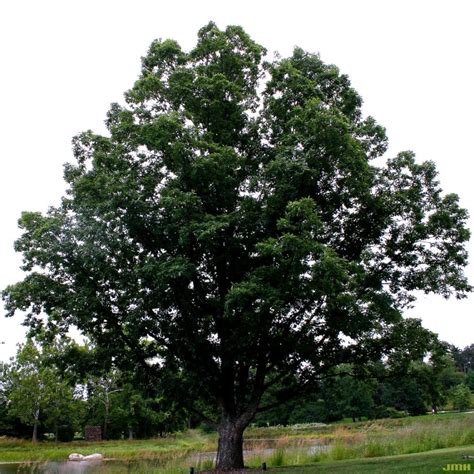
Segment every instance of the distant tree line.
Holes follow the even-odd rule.
[[[338,367],[339,373],[321,382],[318,390],[301,402],[289,401],[272,409],[256,418],[256,424],[263,426],[268,425],[313,422],[332,422],[348,418],[356,420],[421,415],[430,412],[435,414],[441,409],[464,410],[474,405],[474,343],[462,349],[439,342],[427,358],[402,362],[397,356],[388,361],[381,362],[370,371],[371,377],[365,376],[349,365]],[[267,397],[270,404],[272,400],[271,392]]]
[[[101,426],[104,439],[141,438],[160,436],[200,424],[202,420],[178,404],[164,386],[160,392],[150,380],[140,380],[136,375],[139,371],[115,367],[113,360],[98,349],[87,344],[82,345],[64,338],[59,341],[43,341],[39,344],[30,339],[20,346],[15,357],[0,366],[0,435],[39,439],[48,437],[60,441],[69,441],[78,436],[83,436],[85,425]],[[280,386],[267,393],[265,402],[270,408],[257,416],[255,423],[259,426],[313,422],[331,422],[347,418],[354,420],[419,415],[445,408],[463,410],[472,406],[474,387],[474,344],[463,349],[437,342],[428,356],[422,360],[405,360],[397,353],[362,372],[360,368],[348,364],[339,366],[331,375],[320,382],[318,389],[302,401],[289,400],[283,404],[275,398],[285,392]]]
[[[16,357],[1,365],[0,384],[0,435],[30,438],[34,441],[47,437],[60,441],[70,441],[76,436],[82,436],[86,425],[101,426],[103,439],[111,439],[161,436],[185,428],[188,419],[186,412],[176,407],[172,401],[164,397],[144,381],[137,378],[131,370],[119,370],[111,359],[89,345],[80,345],[70,340],[63,340],[58,343],[39,345],[30,340],[19,347]]]

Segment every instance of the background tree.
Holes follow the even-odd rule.
[[[130,383],[123,386],[121,391],[114,397],[116,400],[112,407],[110,415],[112,428],[120,432],[120,436],[124,433],[129,439],[133,439],[140,431],[140,426],[147,417],[149,422],[153,423],[158,413],[148,409],[147,401],[140,392],[134,389]]]
[[[461,350],[457,348],[453,347],[453,356],[456,364],[459,369],[464,372],[469,372],[470,370],[474,370],[474,344],[470,345]]]
[[[265,49],[253,41],[240,27],[230,26],[223,32],[211,23],[199,31],[196,48],[185,53],[174,40],[154,41],[143,60],[141,76],[126,96],[126,105],[113,104],[107,117],[108,137],[86,132],[73,139],[76,163],[66,165],[65,178],[70,188],[61,205],[46,213],[24,213],[19,223],[23,233],[15,247],[23,254],[26,279],[3,292],[9,316],[19,309],[27,311],[26,322],[34,331],[46,324],[63,330],[73,324],[121,361],[135,360],[142,370],[165,377],[181,400],[197,411],[205,404],[211,407],[204,415],[219,428],[218,468],[225,469],[243,467],[242,432],[260,409],[263,393],[274,385],[283,389],[279,401],[311,391],[318,382],[342,363],[361,364],[380,357],[398,346],[421,351],[424,331],[416,321],[403,322],[402,310],[414,300],[413,290],[463,297],[470,288],[462,272],[466,264],[467,212],[459,207],[456,194],[442,194],[433,162],[417,163],[412,152],[405,152],[378,165],[372,159],[382,156],[388,146],[384,130],[372,117],[362,117],[361,98],[335,66],[324,64],[319,57],[296,48],[292,56],[264,64]]]
[[[186,428],[186,417],[184,413],[179,411],[174,410],[168,400],[158,396],[152,397],[141,387],[132,386],[131,382],[127,382],[121,385],[122,389],[112,395],[113,401],[110,407],[108,418],[108,436],[114,438],[128,437],[128,439],[149,437],[158,435],[161,437],[165,436],[169,433]]]
[[[44,424],[47,429],[53,433],[56,441],[71,441],[74,437],[75,432],[82,430],[81,421],[83,409],[83,404],[79,394],[75,392],[75,387],[70,385],[67,381],[61,380],[56,372],[55,380],[51,380],[52,384],[46,395],[44,414]]]
[[[352,418],[353,422],[357,420],[361,421],[363,417],[371,418],[374,408],[374,403],[372,394],[373,390],[368,383],[348,376],[342,378],[342,389],[345,396],[344,416]]]
[[[467,373],[465,382],[472,392],[474,392],[474,370],[471,370]]]
[[[102,435],[104,439],[108,439],[108,429],[110,413],[113,402],[116,397],[113,395],[124,390],[118,384],[118,380],[120,376],[117,371],[111,371],[100,376],[91,377],[88,382],[88,398],[92,400],[96,400],[101,406],[103,408],[103,412]]]
[[[5,383],[7,387],[9,415],[18,417],[24,423],[33,428],[32,439],[35,443],[38,439],[38,428],[41,423],[53,431],[57,441],[60,426],[70,425],[76,417],[74,407],[74,388],[61,378],[58,372],[52,367],[47,364],[47,356],[34,344],[32,340],[28,340],[24,345],[20,347],[16,357],[9,366]]]
[[[468,409],[471,405],[471,393],[468,387],[464,384],[460,384],[456,386],[451,390],[451,397],[453,405],[453,408],[460,411]]]
[[[418,390],[426,405],[430,407],[433,413],[437,413],[438,407],[447,401],[449,390],[452,386],[463,382],[465,376],[456,369],[449,347],[446,343],[435,341],[430,351],[429,357],[424,360],[419,360],[412,363],[407,373],[408,377],[418,386]],[[396,378],[392,383],[397,384]]]
[[[33,428],[32,435],[32,441],[36,442],[38,438],[38,427],[40,423],[40,416],[45,405],[51,380],[51,374],[47,371],[41,369],[39,359],[40,355],[36,348],[30,340],[24,346],[19,349],[17,356],[16,363],[10,367],[8,379],[9,389],[9,396],[11,403],[9,410],[10,414],[16,416],[24,423]]]
[[[8,394],[8,366],[5,362],[0,362],[0,435],[12,435],[13,431],[13,421],[9,415],[8,410],[8,405],[9,401]]]

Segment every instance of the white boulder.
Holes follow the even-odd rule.
[[[83,460],[84,456],[81,454],[77,453],[73,453],[69,455],[68,459],[71,461],[78,461]]]
[[[84,456],[83,460],[101,460],[105,457],[101,454],[99,453],[95,453],[93,454]]]
[[[71,461],[88,461],[103,460],[104,456],[100,453],[96,453],[88,455],[84,455],[77,453],[73,453],[69,455],[68,459]]]

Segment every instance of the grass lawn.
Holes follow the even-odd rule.
[[[442,469],[449,465],[463,465],[464,470],[461,472],[474,472],[474,459],[465,460],[461,457],[465,455],[474,456],[474,445],[466,447],[442,449],[430,452],[377,458],[358,460],[350,460],[331,462],[324,462],[303,466],[298,466],[286,468],[276,468],[269,471],[272,474],[299,474],[322,473],[347,474],[378,473],[382,474],[389,473],[405,473],[409,474],[450,472]],[[458,471],[461,471],[460,466],[456,466]],[[470,471],[466,470],[470,465]]]

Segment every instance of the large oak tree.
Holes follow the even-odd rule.
[[[370,117],[362,117],[361,98],[335,66],[324,64],[319,57],[297,48],[291,57],[264,62],[265,50],[236,25],[221,31],[212,23],[199,30],[197,46],[187,53],[173,40],[154,41],[143,60],[140,78],[125,95],[125,105],[112,104],[106,122],[110,135],[102,136],[88,131],[73,139],[75,162],[64,167],[69,189],[61,204],[45,213],[23,213],[20,223],[23,232],[15,247],[24,257],[25,280],[5,289],[4,296],[9,314],[21,309],[27,312],[26,323],[34,329],[46,324],[58,330],[75,325],[118,358],[137,361],[142,369],[166,376],[167,387],[210,418],[218,413],[219,448],[217,464],[220,469],[242,467],[242,433],[261,406],[262,393],[278,386],[281,398],[298,395],[341,363],[362,364],[397,349],[415,347],[428,337],[416,320],[402,320],[402,310],[413,301],[415,290],[462,297],[470,288],[462,272],[466,264],[467,214],[454,194],[442,194],[433,162],[417,163],[412,152],[404,152],[391,159],[382,159],[387,143],[384,129]]]

